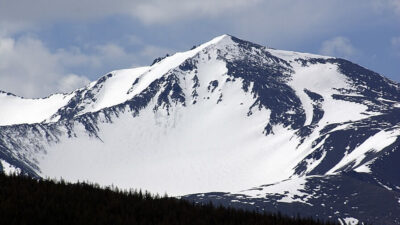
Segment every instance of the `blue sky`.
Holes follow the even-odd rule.
[[[149,0],[117,0],[113,1],[99,0],[71,0],[67,1],[49,0],[0,0],[0,89],[27,97],[43,97],[55,92],[67,92],[82,86],[108,72],[116,69],[127,68],[150,64],[154,58],[179,51],[183,51],[225,33],[263,45],[280,49],[291,50],[343,57],[386,76],[400,83],[400,0],[299,0],[295,1],[283,0]]]

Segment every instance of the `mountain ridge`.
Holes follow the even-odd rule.
[[[93,81],[84,87],[78,89],[67,93],[54,93],[48,96],[40,98],[28,98],[21,96],[19,96],[9,92],[0,91],[0,93],[8,96],[12,96],[22,100],[30,101],[31,100],[37,100],[41,101],[57,96],[62,96],[65,98],[69,98],[69,100],[75,96],[77,92],[90,89],[98,83],[107,80],[108,77],[118,75],[119,72],[127,71],[132,70],[130,74],[135,73],[133,70],[143,70],[141,74],[145,71],[151,70],[152,66],[159,63],[166,58],[171,58],[176,57],[177,54],[183,54],[182,53],[177,53],[173,55],[165,57],[161,60],[155,63],[150,66],[139,67],[130,69],[125,69],[115,70],[105,74],[95,81]],[[225,34],[215,38],[210,41],[198,46],[190,51],[198,52],[210,45],[216,44],[220,41],[222,41],[227,38],[235,37]],[[279,52],[284,54],[287,53],[293,53],[299,56],[306,57],[333,58],[331,57],[314,54],[286,51],[279,50]],[[33,122],[19,122],[11,124],[0,124],[3,125],[12,125],[26,123],[56,122],[48,119],[40,121],[40,120]],[[111,107],[127,101],[128,99],[124,100],[126,101],[119,102],[103,107],[98,108],[90,112],[95,112],[107,107]],[[172,65],[171,69],[175,68]],[[158,74],[165,74],[162,72]],[[67,105],[65,102],[63,106]],[[271,50],[275,49],[269,48]],[[256,46],[263,47],[258,45]]]
[[[0,94],[4,94],[8,96],[10,95],[23,100],[37,100],[42,101],[51,98],[55,96],[62,96],[65,98],[69,98],[69,100],[74,97],[81,91],[89,90],[93,88],[110,78],[116,75],[122,75],[117,73],[122,73],[123,76],[123,71],[128,71],[131,73],[128,75],[132,76],[132,72],[134,75],[136,70],[139,70],[139,75],[142,75],[144,73],[148,73],[153,67],[154,63],[152,66],[146,67],[139,67],[131,69],[127,69],[115,70],[108,73],[102,76],[97,80],[92,82],[84,87],[78,89],[74,91],[67,93],[58,93],[52,94],[43,98],[26,98],[19,96],[15,95],[11,93],[1,91]],[[221,35],[208,42],[193,49],[188,52],[197,52],[208,46],[216,43],[224,38],[229,37],[226,35]],[[104,107],[98,108],[90,112],[96,112],[104,108],[111,107],[122,103],[130,99],[128,98],[123,101],[117,102],[110,105]],[[177,53],[173,55],[166,58],[177,58],[178,62],[181,55],[185,53]],[[40,121],[39,120],[32,123],[51,122],[57,122],[52,120],[46,121],[47,119]],[[18,122],[20,123],[8,124],[0,124],[3,125],[11,125],[20,124],[26,122]],[[156,74],[162,75],[166,73],[165,71],[161,71]],[[165,58],[160,61],[154,64],[160,64]],[[68,100],[66,104],[65,102],[62,106],[67,106]],[[190,53],[185,56],[190,57]],[[172,65],[170,69],[174,69]],[[51,117],[55,117],[54,113]],[[173,59],[169,61],[175,61]],[[134,84],[133,80],[131,83]]]
[[[224,34],[189,51],[169,56],[148,67],[114,71],[109,73],[85,87],[76,91],[49,117],[36,123],[7,125],[0,126],[0,164],[10,170],[14,169],[36,177],[62,177],[71,181],[86,179],[106,185],[112,183],[122,188],[134,187],[161,193],[166,192],[175,195],[188,195],[193,201],[200,201],[199,196],[189,194],[211,192],[223,193],[210,199],[230,199],[225,204],[236,202],[252,202],[260,207],[266,207],[245,191],[254,188],[269,189],[286,180],[293,181],[303,179],[302,183],[284,193],[260,194],[276,201],[302,199],[298,203],[315,205],[324,200],[313,197],[319,184],[322,190],[328,184],[334,187],[365,184],[376,186],[383,196],[387,191],[396,205],[400,186],[399,167],[396,162],[400,140],[400,85],[376,73],[344,59],[271,49]],[[323,214],[321,218],[333,217],[338,218],[356,217],[368,222],[380,222],[374,218],[370,218],[367,213],[346,212],[337,205],[332,205],[340,213]],[[368,191],[360,189],[359,193],[366,202]],[[391,211],[399,213],[400,208],[392,206]],[[10,121],[1,110],[3,121]],[[339,199],[348,197],[335,192]],[[398,217],[392,216],[393,221],[398,221]],[[375,210],[367,207],[364,211]]]

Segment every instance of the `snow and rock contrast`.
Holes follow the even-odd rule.
[[[56,94],[43,99],[26,99],[0,91],[0,168],[8,173],[15,171],[37,177],[63,178],[70,181],[87,180],[104,185],[114,184],[122,188],[140,188],[155,192],[182,196],[199,202],[212,200],[223,204],[259,210],[279,210],[283,212],[304,214],[326,219],[336,219],[342,222],[360,221],[389,224],[400,224],[400,166],[397,162],[400,158],[400,85],[356,64],[339,58],[271,49],[227,35],[222,35],[191,50],[156,60],[151,66],[110,72],[87,86],[67,94]]]

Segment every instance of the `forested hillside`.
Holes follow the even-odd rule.
[[[211,205],[195,205],[187,201],[165,196],[163,197],[140,191],[123,191],[110,187],[101,189],[98,185],[83,183],[71,184],[63,181],[57,182],[50,180],[38,180],[23,176],[0,174],[0,224],[39,224],[43,225],[50,224],[56,225],[69,224],[82,224],[86,225],[95,224],[134,224],[153,225],[185,224],[196,225],[227,224],[254,225],[258,224],[279,225],[327,225],[336,223],[315,221],[309,218],[291,218],[277,214],[258,213],[229,208],[218,207]]]

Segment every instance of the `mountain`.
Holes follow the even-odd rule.
[[[110,72],[85,87],[67,94],[56,94],[43,99],[25,99],[6,92],[0,92],[0,162],[5,173],[17,172],[36,177],[63,178],[70,181],[87,180],[104,185],[114,184],[122,188],[140,188],[155,192],[179,196],[198,202],[209,201],[257,210],[278,210],[290,214],[299,213],[325,219],[339,220],[343,223],[360,221],[377,224],[400,224],[400,166],[397,162],[400,158],[400,85],[376,73],[344,59],[268,48],[227,35],[222,35],[189,51],[157,59],[151,66]]]

